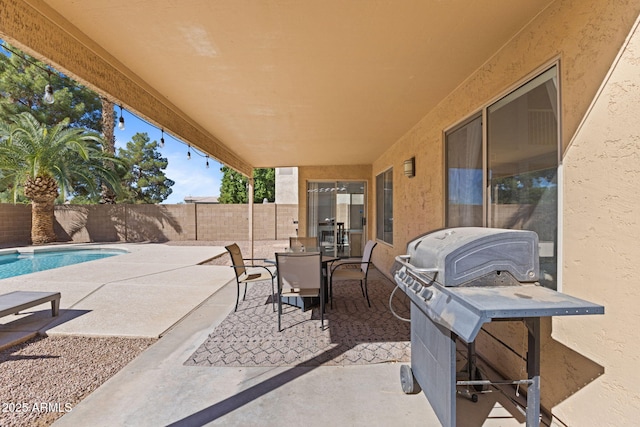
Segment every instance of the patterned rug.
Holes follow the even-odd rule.
[[[367,364],[410,361],[410,324],[394,317],[387,303],[395,285],[378,271],[372,268],[369,273],[369,294],[372,306],[369,308],[362,294],[358,281],[343,281],[334,283],[334,298],[333,309],[328,303],[325,315],[325,330],[321,329],[319,305],[305,311],[283,303],[282,332],[277,331],[277,312],[273,312],[271,301],[271,282],[259,282],[249,286],[245,301],[240,302],[237,312],[230,313],[185,363],[185,365],[210,366],[309,366]],[[402,292],[396,292],[393,303],[394,311],[402,317],[409,317],[409,303]]]

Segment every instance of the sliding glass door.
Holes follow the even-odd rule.
[[[540,242],[540,254],[541,284],[557,289],[558,181],[559,152],[558,145],[558,97],[556,68],[552,68],[511,93],[488,108],[487,140],[488,182],[487,186],[489,203],[488,222],[489,227],[533,230],[538,234]]]
[[[307,195],[308,219],[307,237],[317,237],[318,243],[323,252],[330,255],[342,257],[361,257],[365,239],[366,211],[365,195],[366,191],[366,182],[355,181],[343,182],[318,182],[308,182]]]
[[[484,226],[483,196],[482,117],[478,116],[463,124],[446,134],[447,189],[447,227]]]
[[[558,236],[559,232],[558,209],[559,192],[558,172],[560,164],[559,151],[559,99],[557,68],[552,67],[487,107],[479,114],[446,133],[447,199],[447,227],[484,226],[500,228],[533,230],[539,235],[540,283],[553,289],[558,289]],[[487,133],[483,140],[483,130]]]

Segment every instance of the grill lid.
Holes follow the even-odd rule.
[[[440,230],[427,234],[408,243],[408,253],[403,259],[417,269],[426,269],[435,271],[436,276],[429,277],[446,286],[459,286],[472,285],[481,278],[507,272],[518,282],[536,282],[539,276],[538,237],[534,231],[501,229],[478,227],[461,227]]]
[[[411,299],[412,338],[414,333],[414,321],[420,324],[420,318],[424,317],[454,333],[468,343],[474,340],[483,324],[496,319],[503,319],[604,313],[604,307],[535,284],[539,274],[538,239],[536,232],[526,231],[468,227],[446,229],[427,234],[409,243],[407,254],[398,256],[391,272],[397,285]],[[504,276],[512,276],[510,283],[503,283]]]

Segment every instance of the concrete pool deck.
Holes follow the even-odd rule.
[[[232,270],[229,266],[195,265],[226,252],[223,246],[175,246],[156,244],[118,244],[100,246],[129,249],[129,254],[0,281],[2,293],[20,289],[61,291],[62,295],[61,316],[51,319],[50,307],[43,305],[21,315],[1,318],[0,340],[4,334],[45,332],[50,335],[103,335],[163,337],[55,422],[54,426],[153,426],[250,425],[273,426],[305,425],[309,427],[330,425],[369,426],[436,426],[440,424],[424,394],[404,395],[400,383],[400,362],[345,366],[219,367],[186,366],[185,362],[214,329],[234,309],[236,288]],[[465,399],[458,399],[458,426],[523,426],[524,419],[501,393],[491,393],[475,404]]]
[[[128,253],[98,260],[58,268],[0,280],[0,293],[22,290],[61,292],[60,316],[52,318],[49,304],[44,304],[18,314],[0,318],[0,349],[25,340],[40,332],[50,335],[117,336],[158,338],[212,295],[234,278],[232,269],[226,266],[198,265],[227,252],[223,246],[174,246],[159,244],[64,245],[64,249],[74,247],[125,249]]]

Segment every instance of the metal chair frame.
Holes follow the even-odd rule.
[[[256,261],[266,262],[265,258],[243,258],[241,251],[238,245],[234,244],[225,247],[230,254],[236,278],[237,288],[237,296],[234,311],[237,311],[240,297],[240,287],[243,282],[245,286],[243,297],[243,302],[246,298],[246,294],[248,283],[257,282],[267,280],[271,280],[272,294],[272,303],[274,313],[275,311],[275,279],[278,271],[272,271],[275,267],[257,264]],[[244,262],[249,260],[249,264]]]
[[[338,280],[359,280],[362,293],[366,299],[369,307],[371,307],[371,305],[368,293],[367,282],[368,271],[371,264],[371,258],[373,250],[378,243],[370,240],[366,243],[362,259],[358,261],[346,261],[338,260],[331,264],[330,269],[330,274],[329,297],[332,309],[333,307],[333,284],[334,278],[336,275]],[[344,267],[352,265],[360,265],[360,269],[348,269]]]

